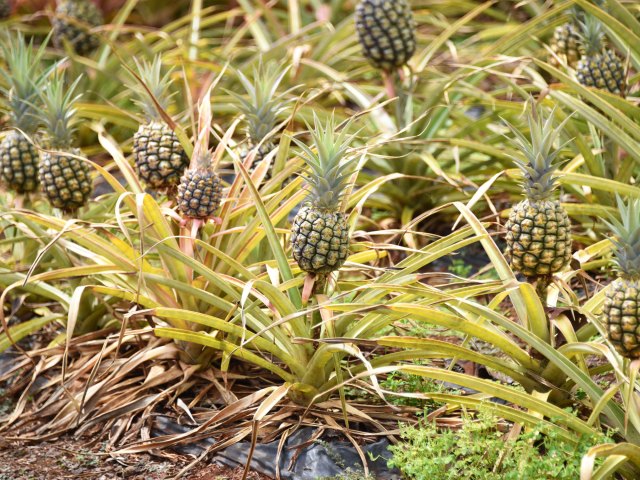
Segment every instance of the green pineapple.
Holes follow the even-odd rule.
[[[94,51],[99,45],[99,38],[94,34],[90,32],[91,29],[104,24],[104,19],[102,13],[92,0],[58,0],[54,18],[52,22],[53,26],[53,41],[56,48],[63,48],[65,42],[69,44],[75,52],[81,55],[87,55]]]
[[[550,46],[555,55],[550,57],[550,63],[556,66],[563,64],[575,69],[581,57],[584,53],[581,37],[579,30],[573,22],[568,22],[557,27],[554,31]]]
[[[410,6],[406,0],[361,0],[356,8],[355,18],[357,34],[365,57],[377,68],[389,71],[404,65],[409,61],[416,49],[416,28]]]
[[[532,106],[529,118],[530,139],[526,137],[512,126],[508,125],[515,137],[514,144],[521,152],[525,159],[514,158],[516,165],[522,170],[524,177],[523,187],[526,198],[512,208],[506,227],[507,233],[506,238],[507,248],[505,254],[510,258],[513,269],[528,277],[547,276],[559,271],[567,265],[571,257],[571,226],[567,213],[558,201],[551,198],[556,185],[557,177],[555,173],[558,163],[557,159],[560,149],[554,148],[554,143],[559,136],[566,121],[554,129],[552,121],[553,113],[545,119],[542,108]]]
[[[4,19],[9,17],[11,14],[11,1],[9,0],[0,0],[0,19]]]
[[[38,150],[25,135],[34,141],[38,128],[38,114],[39,94],[44,78],[40,64],[46,45],[42,45],[39,49],[35,49],[32,43],[27,44],[21,34],[7,38],[1,49],[7,65],[7,70],[0,70],[0,74],[4,76],[7,88],[0,90],[7,100],[8,112],[11,124],[15,129],[8,132],[0,144],[0,179],[5,185],[21,194],[36,191],[38,186],[38,169],[40,158]]]
[[[606,291],[602,318],[610,341],[618,352],[626,358],[640,358],[640,199],[635,199],[626,204],[618,197],[618,206],[620,214],[620,220],[612,218],[607,224],[615,235],[615,259],[619,272],[619,278],[613,281]]]
[[[212,120],[210,94],[210,89],[200,103],[200,109],[198,139],[194,149],[190,168],[185,171],[178,186],[177,203],[178,210],[187,218],[204,221],[214,216],[222,201],[222,184],[213,164],[213,155],[209,148],[209,135]]]
[[[145,114],[147,122],[139,127],[138,131],[134,134],[133,147],[136,169],[139,176],[150,188],[157,190],[172,189],[179,183],[182,174],[189,164],[189,160],[174,130],[163,120],[155,101],[163,112],[168,109],[171,97],[169,90],[171,83],[171,71],[162,76],[162,64],[161,59],[158,55],[151,63],[145,62],[140,63],[136,62],[139,76],[151,93],[152,97],[145,87],[136,82],[129,86],[138,98],[134,102],[139,105]]]
[[[238,107],[245,117],[246,123],[247,147],[240,157],[245,158],[253,148],[258,148],[254,158],[254,165],[264,159],[269,153],[275,149],[275,143],[271,137],[276,129],[279,117],[286,109],[288,103],[284,98],[284,94],[278,94],[277,90],[284,77],[286,70],[281,70],[272,66],[266,67],[261,64],[254,72],[254,84],[241,72],[236,72],[247,95],[240,95],[234,92],[229,92],[238,102]]]
[[[311,132],[316,149],[316,153],[294,137],[294,140],[302,150],[301,155],[310,169],[306,179],[310,188],[309,200],[303,205],[293,220],[291,239],[294,258],[302,270],[314,274],[326,274],[339,269],[345,262],[348,254],[350,241],[347,215],[339,209],[352,169],[353,159],[344,160],[354,136],[346,135],[346,128],[338,133],[333,117],[328,120],[326,126],[322,127],[317,117],[314,117],[315,127]]]
[[[599,20],[591,16],[587,16],[585,21],[581,23],[582,33],[582,40],[585,50],[576,68],[576,76],[579,83],[585,86],[605,90],[618,95],[624,96],[626,89],[626,72],[621,60],[613,50],[606,48],[603,27]]]
[[[77,158],[82,156],[80,149],[73,147],[74,141],[75,125],[77,124],[75,103],[79,98],[74,93],[81,78],[78,79],[66,90],[63,75],[57,71],[47,85],[41,97],[45,107],[43,119],[47,135],[48,151],[43,152],[39,172],[39,176],[43,190],[52,206],[67,212],[73,212],[86,204],[92,191],[92,183],[89,164]]]

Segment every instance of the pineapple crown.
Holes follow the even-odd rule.
[[[618,196],[617,199],[619,218],[612,216],[605,222],[615,236],[612,240],[615,246],[615,261],[620,271],[621,276],[631,278],[640,278],[640,198],[633,199],[626,203]]]
[[[213,86],[211,85],[205,92],[198,104],[198,126],[196,142],[194,146],[190,168],[203,169],[210,169],[212,166],[212,159],[213,155],[209,147],[209,143],[212,120],[211,97],[211,93]]]
[[[253,84],[241,71],[237,71],[238,77],[247,95],[241,95],[230,91],[226,91],[238,101],[238,107],[245,116],[247,121],[246,130],[247,136],[255,143],[259,143],[271,133],[276,126],[279,117],[290,102],[284,98],[286,92],[278,94],[277,90],[289,68],[280,69],[274,64],[265,65],[260,62],[253,75]]]
[[[67,88],[65,84],[64,75],[61,71],[56,69],[40,96],[44,109],[43,122],[53,148],[64,150],[70,148],[72,145],[77,123],[75,104],[82,95],[75,95],[75,91],[82,77],[79,77]]]
[[[587,56],[593,56],[602,53],[605,46],[604,30],[601,22],[595,17],[591,15],[585,15],[583,20],[579,22],[581,32],[580,36],[585,48]]]
[[[7,100],[8,113],[14,126],[28,133],[33,133],[37,130],[38,122],[38,96],[46,77],[42,68],[41,62],[47,43],[48,37],[37,50],[31,41],[27,44],[22,34],[9,35],[0,45],[0,49],[6,62],[7,69],[0,70],[0,74],[4,79],[7,86],[0,89]]]
[[[300,155],[310,168],[310,172],[305,177],[310,187],[310,200],[313,205],[319,208],[334,210],[338,209],[352,171],[353,162],[355,158],[345,157],[356,134],[347,135],[349,123],[338,132],[333,113],[327,120],[326,124],[322,126],[314,111],[314,128],[309,127],[316,152],[294,137],[295,142],[302,150]]]
[[[157,54],[151,62],[144,60],[140,61],[134,59],[137,72],[131,71],[132,80],[127,86],[135,95],[133,102],[142,109],[148,120],[161,120],[163,116],[159,113],[168,109],[173,94],[168,92],[172,82],[171,77],[173,69],[168,70],[163,76],[162,71],[162,58]]]
[[[549,116],[545,116],[543,108],[530,99],[531,105],[528,116],[529,137],[526,136],[509,123],[505,121],[515,138],[509,140],[524,156],[526,160],[513,156],[514,163],[524,174],[523,188],[526,196],[530,201],[541,201],[550,197],[556,186],[557,177],[555,173],[560,163],[557,158],[565,143],[555,149],[554,144],[562,131],[568,118],[563,121],[558,127],[554,128],[553,123],[554,109]]]

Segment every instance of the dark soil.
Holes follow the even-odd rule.
[[[123,479],[130,480],[160,480],[172,478],[193,461],[193,457],[168,454],[161,457],[147,454],[126,456],[115,458],[100,451],[100,446],[87,448],[88,439],[80,440],[67,438],[52,442],[44,442],[36,444],[21,444],[4,442],[0,436],[0,480],[49,480],[78,479],[105,480]],[[181,478],[191,480],[238,480],[242,478],[243,468],[232,469],[214,464],[208,465],[204,462],[193,467]],[[247,478],[253,480],[267,480],[271,478],[251,471]]]

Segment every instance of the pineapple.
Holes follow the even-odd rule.
[[[65,43],[69,43],[73,50],[80,55],[87,55],[94,51],[99,45],[99,41],[98,37],[89,31],[93,28],[101,25],[105,22],[102,13],[92,0],[58,0],[53,21],[53,41],[56,48],[63,48]]]
[[[388,71],[401,67],[409,61],[416,48],[415,32],[416,28],[410,6],[406,0],[361,0],[356,9],[355,18],[357,34],[365,57],[377,68]]]
[[[0,19],[4,19],[9,17],[11,13],[11,0],[0,0]]]
[[[606,90],[617,95],[624,96],[626,89],[626,73],[622,62],[613,50],[606,48],[602,25],[596,18],[589,16],[581,23],[582,31],[582,39],[585,49],[584,53],[576,67],[576,76],[579,83],[585,86]]]
[[[7,70],[0,70],[0,75],[4,76],[8,88],[0,89],[6,98],[11,125],[16,129],[8,132],[0,144],[0,179],[5,185],[21,194],[36,191],[38,186],[38,169],[40,158],[37,148],[26,138],[25,134],[34,140],[38,129],[38,97],[44,78],[40,63],[46,46],[44,43],[37,51],[31,43],[27,44],[21,34],[7,38],[1,49],[7,65]]]
[[[254,72],[254,85],[242,72],[238,71],[238,76],[247,96],[240,95],[234,92],[229,92],[238,102],[238,107],[245,117],[246,122],[247,147],[240,157],[245,158],[251,150],[257,147],[254,164],[263,160],[269,153],[275,149],[275,142],[270,138],[277,126],[278,118],[286,108],[288,102],[283,98],[283,94],[277,94],[277,90],[284,77],[286,70],[282,70],[272,67],[265,67],[261,64]]]
[[[619,270],[619,278],[613,281],[605,293],[605,299],[603,309],[603,320],[609,340],[620,354],[627,358],[640,358],[640,200],[635,199],[626,204],[618,197],[618,205],[620,213],[620,220],[612,218],[607,224],[615,235],[615,261]]]
[[[39,171],[39,176],[43,190],[52,206],[60,209],[65,212],[73,212],[86,204],[92,191],[92,183],[89,164],[75,157],[82,156],[81,150],[73,147],[76,120],[75,115],[76,111],[74,105],[80,96],[74,96],[74,92],[81,78],[79,78],[66,90],[63,75],[57,71],[47,85],[41,97],[45,107],[43,118],[46,131],[49,150],[43,153]]]
[[[559,271],[567,265],[571,256],[571,225],[567,214],[558,201],[550,199],[556,184],[555,171],[558,165],[557,159],[560,149],[554,149],[554,143],[560,134],[565,122],[554,129],[552,123],[553,113],[545,120],[542,108],[533,106],[529,116],[530,140],[512,126],[508,125],[515,137],[514,144],[521,152],[526,160],[514,158],[516,165],[522,170],[524,177],[523,187],[526,198],[512,208],[506,227],[506,255],[510,258],[513,269],[528,277],[548,276]]]
[[[156,105],[156,101],[161,110],[166,112],[171,96],[168,92],[171,82],[170,77],[171,71],[162,76],[162,64],[161,59],[158,55],[151,63],[144,62],[136,63],[139,76],[152,95],[139,82],[129,86],[138,98],[134,101],[143,109],[147,120],[134,135],[133,147],[136,169],[139,176],[152,190],[172,190],[179,182],[182,174],[189,164],[189,160],[177,136],[171,127],[164,120]]]
[[[551,48],[555,55],[550,58],[550,63],[558,67],[562,63],[574,69],[576,68],[579,61],[584,52],[584,48],[582,47],[581,36],[579,30],[573,22],[568,22],[557,27],[554,32],[551,42]]]
[[[309,200],[301,208],[293,220],[291,239],[294,258],[302,270],[312,274],[326,274],[339,269],[344,263],[348,255],[350,238],[346,214],[340,211],[340,206],[349,178],[353,159],[344,160],[354,136],[346,136],[346,127],[338,134],[333,117],[328,120],[324,129],[314,115],[315,127],[311,132],[317,153],[298,140],[294,140],[302,150],[301,155],[310,169],[306,179],[310,187]]]
[[[199,129],[198,138],[194,149],[190,168],[186,170],[180,181],[178,188],[177,203],[178,209],[184,217],[202,221],[206,220],[214,216],[222,201],[222,184],[219,175],[215,172],[213,162],[213,155],[208,146],[212,119],[210,97],[210,89],[200,103]]]

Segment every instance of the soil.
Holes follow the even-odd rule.
[[[107,454],[99,452],[100,446],[87,448],[88,439],[74,439],[66,438],[53,442],[44,442],[36,444],[21,444],[4,442],[0,436],[0,480],[59,480],[68,479],[109,480],[121,479],[132,480],[161,480],[173,478],[185,467],[193,461],[193,457],[169,454],[162,457],[146,454],[114,458]],[[243,468],[232,469],[222,466],[204,462],[194,466],[181,478],[189,480],[238,480],[242,478]],[[251,471],[247,478],[251,480],[269,480],[269,477]]]

